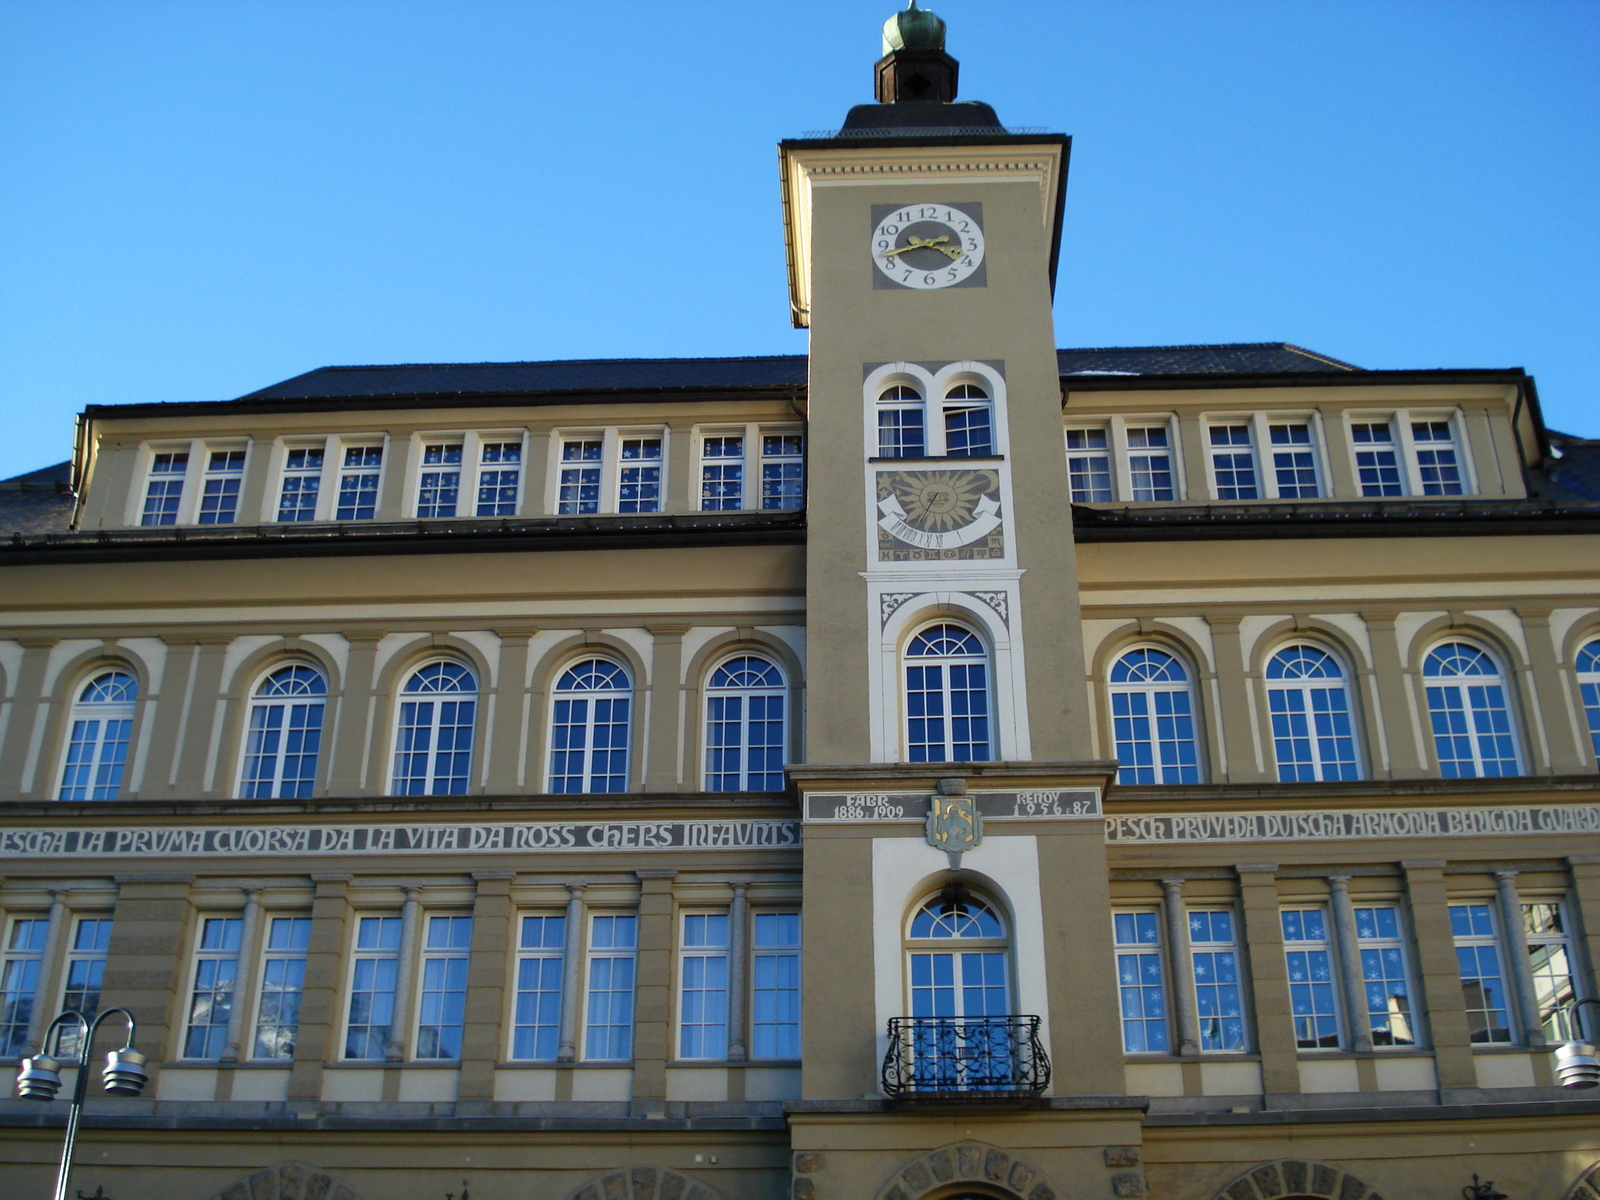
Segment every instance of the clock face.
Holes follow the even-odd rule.
[[[985,243],[980,221],[975,214],[949,204],[919,203],[899,207],[885,214],[873,231],[870,250],[877,269],[894,285],[921,290],[931,290],[953,286],[971,278],[984,262]]]

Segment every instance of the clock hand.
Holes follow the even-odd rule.
[[[913,235],[909,239],[908,245],[883,253],[885,258],[904,253],[911,250],[927,248],[937,250],[952,257],[959,257],[959,253],[937,244],[949,241],[948,235],[924,240]]]

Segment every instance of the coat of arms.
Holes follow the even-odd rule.
[[[982,819],[973,796],[960,794],[965,791],[965,779],[953,778],[939,781],[939,791],[930,798],[930,807],[926,822],[926,839],[929,845],[946,853],[952,869],[959,869],[962,854],[976,848],[982,841]]]

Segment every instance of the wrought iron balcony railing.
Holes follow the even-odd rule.
[[[892,1098],[1016,1099],[1041,1095],[1049,1085],[1051,1066],[1039,1035],[1040,1017],[1028,1015],[1005,1015],[976,1018],[913,1017],[889,1019],[888,1027],[889,1047],[882,1066],[883,1091]]]

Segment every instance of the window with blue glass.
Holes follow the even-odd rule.
[[[476,482],[477,492],[475,515],[482,517],[505,517],[517,515],[521,476],[522,444],[515,441],[494,441],[481,443],[479,469]]]
[[[1422,495],[1462,495],[1465,489],[1458,449],[1451,422],[1447,420],[1414,421],[1411,426],[1414,462]]]
[[[1412,989],[1407,964],[1406,938],[1399,908],[1394,905],[1364,905],[1354,909],[1358,953],[1361,966],[1368,1028],[1374,1047],[1414,1045],[1416,1041],[1412,1003]]]
[[[1339,1049],[1341,1034],[1334,952],[1327,913],[1321,907],[1287,909],[1280,913],[1296,1046],[1301,1049]]]
[[[1121,655],[1112,666],[1109,683],[1114,742],[1119,763],[1118,782],[1142,784],[1179,784],[1200,782],[1194,718],[1194,700],[1188,671],[1175,656],[1154,648],[1138,648]]]
[[[797,510],[803,506],[804,478],[803,437],[798,433],[788,434],[763,434],[761,452],[761,509],[766,510]]]
[[[149,470],[141,521],[142,526],[169,526],[177,523],[189,458],[188,452],[158,452],[153,455]]]
[[[471,916],[431,916],[427,918],[421,965],[415,1057],[421,1060],[460,1060],[472,927]]]
[[[1449,642],[1431,649],[1423,663],[1423,676],[1434,744],[1442,778],[1463,778],[1511,776],[1521,773],[1519,750],[1507,702],[1505,677],[1496,661],[1485,651],[1466,642]]]
[[[558,486],[557,512],[564,515],[581,515],[598,513],[602,482],[603,439],[596,437],[562,442]]]
[[[342,1057],[348,1060],[384,1060],[393,1032],[402,924],[401,917],[364,916],[358,918],[352,959],[350,993],[348,1002],[345,1045]]]
[[[594,1061],[626,1061],[632,1058],[637,944],[637,918],[632,915],[597,915],[591,918],[587,968],[587,999],[584,1050],[584,1059]]]
[[[17,917],[10,920],[0,967],[0,1057],[12,1058],[27,1052],[27,1041],[40,981],[49,923],[46,917]]]
[[[706,748],[706,788],[710,791],[782,790],[785,785],[783,772],[786,714],[786,692],[783,674],[773,662],[755,655],[740,655],[721,664],[712,672],[707,687]]]
[[[1269,431],[1273,474],[1277,496],[1282,499],[1296,499],[1315,498],[1321,494],[1317,458],[1311,426],[1306,423],[1270,424]]]
[[[382,446],[345,446],[339,476],[339,488],[334,518],[341,521],[373,519],[376,515],[383,454]]]
[[[1162,956],[1160,914],[1152,910],[1113,913],[1114,939],[1124,1048],[1127,1053],[1168,1053],[1170,1048],[1168,1013]]]
[[[619,481],[618,513],[651,513],[660,511],[663,461],[662,439],[658,437],[626,437],[621,440],[621,465]]]
[[[941,623],[922,630],[911,638],[904,653],[907,760],[913,762],[972,762],[993,760],[987,650],[975,633],[953,623]]]
[[[754,1059],[798,1059],[800,1055],[800,975],[801,917],[798,912],[762,912],[754,916],[750,1057]]]
[[[1276,652],[1267,664],[1266,675],[1270,717],[1279,781],[1353,780],[1360,777],[1347,689],[1342,668],[1330,654],[1313,645],[1295,645]]]
[[[81,689],[70,713],[70,726],[58,798],[62,800],[110,800],[118,798],[126,767],[138,689],[137,681],[129,672],[114,670],[98,674]]]
[[[1575,662],[1581,700],[1590,737],[1592,750],[1597,760],[1600,760],[1600,638],[1584,644],[1578,651]]]
[[[281,522],[308,522],[316,519],[326,450],[318,448],[291,448],[286,450],[281,479],[277,520]]]
[[[627,791],[628,759],[632,686],[628,671],[607,659],[591,658],[575,664],[560,676],[554,694],[549,779],[549,790],[554,793],[613,793]]]
[[[907,385],[893,385],[880,394],[877,404],[878,446],[877,455],[886,458],[922,457],[927,454],[924,405],[922,395],[914,388]]]
[[[197,519],[199,524],[230,524],[236,520],[239,498],[246,458],[246,450],[216,450],[209,453],[202,483],[201,501]]]
[[[1245,1024],[1235,915],[1231,910],[1190,910],[1188,915],[1192,965],[1199,1029],[1199,1043],[1202,1052],[1233,1052],[1246,1050]]]
[[[995,453],[992,405],[987,390],[975,384],[961,383],[945,394],[944,413],[946,453],[950,456],[987,456]]]
[[[243,798],[305,798],[312,795],[316,778],[327,688],[322,672],[305,664],[292,664],[276,670],[260,683],[250,705],[240,791]]]
[[[1110,449],[1107,430],[1102,428],[1068,429],[1065,434],[1066,440],[1071,498],[1074,503],[1109,502],[1114,498]]]
[[[196,1059],[219,1059],[225,1046],[235,997],[242,928],[242,918],[203,918],[196,954],[188,1007],[182,1057]]]
[[[520,921],[511,1059],[553,1061],[558,1057],[566,927],[566,917],[560,914],[523,915]]]
[[[728,982],[729,916],[725,913],[685,913],[682,918],[679,971],[679,1059],[726,1059],[728,1043]]]
[[[1351,427],[1351,436],[1354,444],[1358,481],[1363,497],[1390,497],[1403,495],[1406,491],[1390,422],[1355,422]]]
[[[1260,498],[1251,428],[1248,423],[1209,426],[1208,432],[1211,449],[1211,460],[1217,499],[1228,500],[1254,500]]]
[[[1508,1044],[1512,1042],[1510,1001],[1506,986],[1502,945],[1493,906],[1488,903],[1464,903],[1448,906],[1470,1038],[1472,1042],[1483,1044]]]
[[[706,435],[701,440],[701,494],[700,507],[702,511],[734,511],[744,508],[744,466],[745,440],[743,435]]]
[[[467,793],[470,782],[478,684],[472,672],[454,662],[442,661],[427,664],[411,674],[402,690],[391,791],[394,795],[459,795]]]
[[[433,518],[454,517],[457,513],[460,488],[463,447],[461,443],[424,443],[422,468],[420,473],[417,512],[418,518]]]

